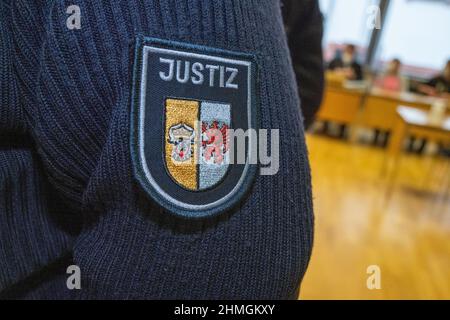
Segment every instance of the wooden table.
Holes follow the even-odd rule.
[[[446,116],[438,123],[430,123],[428,112],[415,108],[403,106],[398,106],[396,113],[396,120],[393,127],[392,136],[389,143],[385,163],[383,166],[383,174],[387,174],[389,184],[391,187],[395,176],[399,168],[398,164],[405,138],[412,135],[413,136],[447,144],[450,143],[450,116]]]
[[[337,122],[341,124],[354,125],[364,127],[389,131],[393,131],[397,118],[397,107],[400,105],[407,105],[425,111],[429,111],[438,98],[429,97],[407,92],[395,92],[374,88],[369,90],[359,89],[350,89],[331,83],[327,83],[327,85],[322,105],[317,115],[317,120]]]
[[[436,100],[435,98],[429,97],[407,92],[395,92],[374,88],[369,91],[369,92],[365,99],[360,117],[358,119],[358,124],[364,127],[368,127],[388,131],[393,130],[397,119],[397,107],[400,105],[406,105],[423,110],[428,111]]]
[[[401,152],[404,140],[409,135],[413,135],[417,137],[445,143],[450,142],[450,117],[446,116],[441,122],[433,124],[429,120],[428,113],[422,110],[415,108],[403,106],[399,106],[397,109],[397,120],[395,124],[391,140],[388,149],[388,153],[390,156],[397,157]]]
[[[342,124],[353,124],[357,118],[360,108],[363,96],[364,96],[364,91],[359,89],[349,89],[337,87],[330,85],[328,85],[326,89],[323,102],[317,116],[317,120],[336,122]]]

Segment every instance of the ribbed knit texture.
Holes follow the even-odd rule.
[[[69,209],[83,219],[84,225],[73,246],[73,259],[82,271],[82,289],[74,294],[78,298],[192,298],[271,298],[275,299],[294,298],[308,263],[312,244],[313,221],[310,176],[296,87],[281,19],[279,2],[274,0],[196,0],[34,1],[16,0],[13,6],[13,33],[18,59],[14,63],[24,97],[24,110],[48,179]],[[234,212],[218,218],[191,221],[174,218],[158,207],[140,188],[133,177],[129,144],[132,59],[135,35],[139,33],[148,36],[256,54],[259,68],[257,95],[262,128],[280,129],[280,170],[276,176],[258,176],[250,194]],[[66,7],[75,3],[81,7],[81,30],[69,30],[66,26]],[[42,287],[30,296],[51,296],[46,289],[54,291],[62,286],[49,285]]]
[[[5,292],[14,287],[18,289],[23,281],[31,275],[41,270],[66,253],[70,253],[72,248],[70,232],[76,232],[74,223],[67,227],[64,211],[57,207],[60,203],[50,193],[48,185],[45,181],[35,153],[31,150],[32,143],[31,138],[26,135],[26,125],[18,87],[18,82],[13,69],[14,52],[12,38],[12,26],[10,0],[0,2],[0,156],[0,297],[4,297]]]
[[[10,14],[10,0],[6,0],[0,3],[0,89],[0,142],[6,140],[1,138],[13,133],[24,133],[25,129],[23,118],[23,114],[18,97],[17,80],[13,73],[13,57],[12,30],[12,24],[9,16]]]
[[[61,211],[54,212],[49,209],[48,200],[50,196],[46,193],[47,188],[44,184],[34,162],[33,156],[29,150],[15,149],[11,150],[0,150],[0,237],[0,291],[6,288],[45,266],[64,254],[71,251],[70,238],[64,231],[63,215],[59,215]]]

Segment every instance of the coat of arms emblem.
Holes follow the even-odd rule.
[[[233,208],[244,196],[250,188],[258,166],[249,160],[244,163],[233,163],[236,150],[233,149],[232,129],[245,131],[258,129],[255,85],[256,64],[253,55],[139,36],[136,42],[135,64],[133,79],[131,138],[131,151],[135,177],[150,197],[169,212],[189,218],[197,218],[213,215]],[[244,138],[246,145],[252,145],[255,136],[250,134]],[[250,158],[250,149],[246,148],[241,155],[244,160]]]
[[[229,165],[228,138],[228,130],[231,124],[231,109],[229,104],[202,101],[170,98],[166,100],[165,112],[166,132],[167,137],[165,151],[166,166],[173,180],[181,186],[189,190],[202,190],[210,188],[219,183],[226,173]]]

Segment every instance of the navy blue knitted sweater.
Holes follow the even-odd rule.
[[[54,1],[7,0],[0,3],[0,75],[1,79],[0,140],[0,295],[16,298],[63,298],[86,299],[116,298],[177,299],[278,299],[295,298],[310,257],[313,234],[313,217],[310,175],[296,85],[283,28],[279,2],[275,0],[176,0]],[[247,53],[256,56],[258,67],[256,94],[260,111],[259,127],[280,130],[280,171],[274,176],[257,176],[249,195],[231,212],[211,218],[188,220],[168,214],[143,191],[134,177],[130,152],[130,99],[135,38],[139,35]],[[65,269],[71,263],[81,268],[82,290],[67,290]],[[66,8],[75,4],[81,8],[81,29],[68,30]]]

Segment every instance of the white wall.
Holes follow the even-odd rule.
[[[433,69],[441,69],[450,55],[450,5],[443,2],[427,0],[391,0],[391,4],[386,17],[381,39],[377,53],[377,60],[386,61],[398,56],[404,64]],[[367,21],[368,17],[367,8],[374,4],[378,4],[380,0],[319,0],[321,8],[326,18],[324,41],[325,48],[330,43],[352,43],[365,48],[369,43],[371,31],[367,27]]]
[[[324,37],[324,44],[333,43],[352,43],[359,46],[365,47],[369,44],[371,30],[367,28],[368,15],[367,10],[371,5],[379,3],[379,0],[320,0],[321,9],[325,16],[326,20],[326,27]]]
[[[394,57],[400,58],[404,64],[436,69],[441,69],[450,55],[450,5],[431,1],[392,0],[389,12],[386,18],[383,35],[380,44],[378,57],[382,60],[388,60]]]

